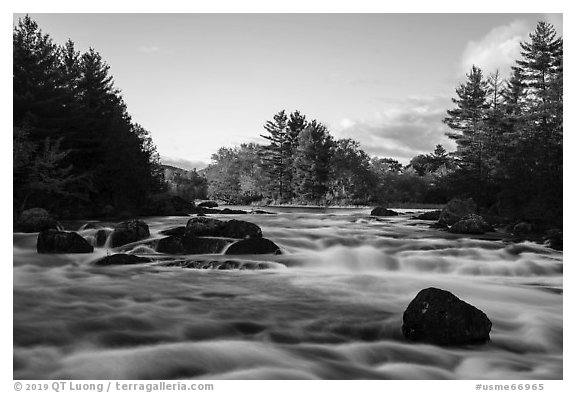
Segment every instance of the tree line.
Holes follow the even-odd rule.
[[[166,188],[158,154],[149,132],[130,118],[126,105],[109,72],[109,67],[98,52],[91,48],[83,54],[76,50],[73,41],[69,40],[63,45],[56,45],[48,34],[44,34],[35,21],[27,16],[19,20],[13,31],[13,139],[14,211],[18,212],[30,207],[44,207],[64,217],[97,215],[104,210],[125,210],[137,212],[150,194],[162,191]]]
[[[308,119],[298,111],[288,113],[283,109],[264,124],[263,144],[246,144],[232,148],[222,148],[212,156],[212,164],[203,172],[208,180],[208,196],[233,203],[249,203],[255,201],[316,204],[386,204],[398,202],[443,203],[454,197],[473,198],[484,212],[502,217],[557,224],[562,222],[563,54],[563,39],[557,35],[552,24],[540,22],[527,41],[521,43],[521,58],[516,61],[507,79],[497,70],[486,77],[480,68],[473,65],[464,82],[456,88],[455,107],[448,110],[443,122],[451,129],[446,135],[456,142],[456,151],[448,152],[439,144],[432,153],[416,155],[405,167],[392,158],[371,157],[352,139],[335,139],[321,122]]]
[[[453,160],[441,145],[437,146],[433,153],[416,156],[409,165],[404,166],[395,159],[372,157],[362,149],[359,142],[349,138],[337,139],[332,136],[328,128],[317,120],[310,120],[298,110],[289,114],[283,109],[264,124],[265,133],[261,135],[267,144],[245,144],[232,148],[220,148],[212,157],[212,164],[202,172],[208,178],[208,197],[233,203],[243,203],[260,202],[282,204],[345,205],[360,205],[380,203],[405,202],[444,203],[446,199],[443,179],[453,165]]]

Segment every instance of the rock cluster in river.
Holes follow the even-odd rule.
[[[186,227],[171,228],[163,232],[167,237],[159,240],[156,246],[156,251],[169,254],[208,254],[221,253],[228,245],[233,244],[226,250],[226,254],[273,254],[281,252],[279,247],[270,240],[262,238],[262,232],[259,226],[250,222],[235,219],[226,221],[213,218],[201,217],[194,217],[188,221]]]
[[[476,213],[477,209],[476,203],[470,198],[466,200],[456,199],[450,200],[442,210],[438,222],[449,226],[453,225],[465,216],[467,215]]]
[[[439,214],[438,221],[430,225],[431,228],[447,230],[452,233],[465,234],[482,234],[494,231],[494,228],[486,222],[482,216],[476,214],[477,205],[471,198],[466,200],[457,199],[453,199],[449,201]],[[419,216],[414,218],[423,219],[432,219],[438,212],[430,212],[430,216]]]
[[[67,232],[54,229],[48,229],[40,232],[37,241],[37,253],[89,253],[93,252],[93,246],[88,243],[82,236],[74,232]]]
[[[482,234],[494,231],[491,225],[486,222],[483,217],[475,214],[468,214],[462,218],[449,228],[449,232],[453,233],[468,234]]]
[[[402,333],[408,339],[414,341],[447,346],[485,343],[488,339],[492,324],[485,313],[473,306],[463,301],[448,291],[436,288],[428,288],[420,291],[408,306],[403,315]]]

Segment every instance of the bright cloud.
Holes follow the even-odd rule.
[[[441,144],[448,150],[452,150],[454,147],[452,142],[444,135],[448,129],[441,121],[446,115],[446,110],[451,107],[450,100],[444,97],[413,97],[399,101],[385,110],[381,111],[366,119],[344,119],[331,127],[332,133],[338,138],[351,138],[360,142],[362,147],[368,154],[383,157],[390,157],[406,164],[415,156],[422,153],[431,153],[437,144]]]
[[[462,56],[460,72],[468,73],[474,64],[482,69],[486,75],[493,72],[498,68],[502,73],[507,74],[510,68],[520,56],[520,42],[524,41],[528,39],[528,34],[533,30],[534,26],[530,26],[524,21],[517,20],[507,25],[494,28],[488,34],[478,41],[469,41]]]
[[[199,170],[208,166],[208,164],[202,161],[195,161],[184,159],[171,157],[161,156],[160,160],[162,164],[167,165],[173,166],[179,168],[188,170],[197,169]]]

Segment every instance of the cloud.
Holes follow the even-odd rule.
[[[383,157],[390,157],[406,164],[415,156],[419,154],[432,152],[437,144],[441,144],[448,150],[453,150],[454,146],[452,141],[444,135],[449,129],[441,122],[451,105],[449,98],[437,96],[430,97],[411,97],[391,103],[389,108],[379,112],[367,119],[342,119],[331,127],[332,133],[338,138],[351,138],[359,141],[362,147],[368,154]]]
[[[208,166],[207,162],[199,161],[194,161],[180,158],[161,156],[160,160],[162,164],[167,165],[173,166],[179,168],[188,170],[197,169],[202,169]]]
[[[460,72],[468,73],[474,64],[482,69],[486,75],[491,73],[499,69],[502,73],[507,74],[515,61],[520,58],[520,42],[527,40],[532,28],[524,21],[516,20],[507,25],[497,27],[493,29],[480,40],[468,42],[462,56]]]

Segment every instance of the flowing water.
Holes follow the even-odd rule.
[[[510,244],[496,239],[472,239],[427,228],[430,222],[411,219],[411,214],[371,220],[368,209],[272,209],[276,215],[244,215],[239,218],[260,224],[264,235],[282,247],[283,255],[249,257],[245,260],[264,262],[267,270],[202,270],[163,266],[159,263],[125,266],[93,266],[91,262],[115,250],[96,248],[93,254],[48,255],[35,253],[36,234],[14,234],[14,379],[187,379],[561,379],[563,375],[563,300],[562,253],[533,243]],[[491,341],[481,346],[445,347],[407,342],[401,334],[402,315],[408,304],[421,289],[429,287],[446,289],[485,312],[492,322]],[[158,217],[143,219],[149,224],[152,237],[161,237],[158,231],[186,223],[187,217]],[[135,254],[157,256],[150,246],[134,244],[122,250]],[[80,230],[82,222],[68,225],[90,240],[95,230]],[[189,258],[229,259],[221,254]]]

